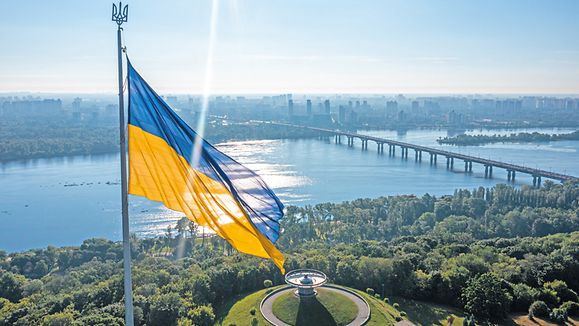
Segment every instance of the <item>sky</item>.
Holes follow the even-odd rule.
[[[208,89],[215,94],[324,93],[424,94],[428,93],[529,94],[579,94],[579,1],[569,0],[253,0],[133,0],[129,3],[129,21],[124,24],[124,43],[134,66],[157,91],[167,94],[199,94]],[[0,2],[0,92],[116,93],[116,24],[110,20],[112,2],[100,0],[20,0]],[[210,61],[208,55],[212,9],[216,9],[214,45]]]

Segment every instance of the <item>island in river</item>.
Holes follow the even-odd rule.
[[[437,139],[438,144],[465,146],[482,145],[494,143],[521,143],[546,142],[564,140],[579,140],[579,130],[570,133],[556,134],[541,133],[537,132],[527,133],[529,132],[514,133],[507,135],[473,135],[463,134],[452,137],[446,137]]]

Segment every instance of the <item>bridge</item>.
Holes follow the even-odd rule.
[[[471,173],[473,163],[482,164],[485,169],[485,178],[492,178],[493,172],[493,168],[500,168],[507,171],[507,180],[514,183],[517,173],[524,173],[532,176],[533,180],[533,186],[540,187],[542,178],[546,178],[561,181],[561,182],[570,181],[574,183],[579,183],[579,178],[569,175],[518,165],[472,156],[419,145],[377,137],[350,132],[283,123],[273,122],[263,122],[284,126],[299,128],[303,128],[319,132],[328,136],[333,136],[336,143],[341,144],[343,137],[346,138],[348,147],[353,147],[356,139],[360,141],[362,150],[368,150],[368,142],[372,142],[376,143],[378,153],[384,153],[384,146],[388,145],[388,154],[395,157],[397,146],[400,150],[402,158],[408,159],[410,149],[414,150],[414,160],[421,163],[423,154],[428,155],[430,164],[435,166],[439,156],[446,158],[446,165],[447,169],[453,169],[455,159],[464,162],[464,169],[466,173]]]

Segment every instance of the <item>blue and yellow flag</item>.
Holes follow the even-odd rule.
[[[257,256],[271,259],[283,273],[284,256],[274,245],[278,238],[280,230],[279,221],[283,216],[283,205],[273,192],[257,174],[221,152],[203,139],[184,122],[142,78],[129,62],[128,67],[129,93],[128,147],[129,157],[129,193],[161,202],[170,209],[182,212],[192,221],[202,226],[210,228],[241,252]]]

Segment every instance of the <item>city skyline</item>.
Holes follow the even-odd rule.
[[[274,2],[220,0],[218,8],[211,88],[211,94],[276,94],[283,93],[306,94],[552,94],[578,94],[579,84],[579,46],[576,42],[579,24],[573,16],[579,7],[575,1],[499,1],[471,2],[449,1],[433,3],[426,1],[345,2],[317,2],[313,4],[306,1]],[[77,2],[67,0],[54,3],[35,1],[8,2],[0,4],[1,11],[11,13],[0,24],[0,41],[7,45],[0,55],[0,93],[28,92],[37,93],[97,93],[114,94],[116,73],[115,46],[115,24],[110,21],[111,1]],[[161,94],[202,94],[204,84],[212,1],[169,1],[161,3],[152,1],[129,2],[129,21],[125,26],[124,40],[132,61]]]

